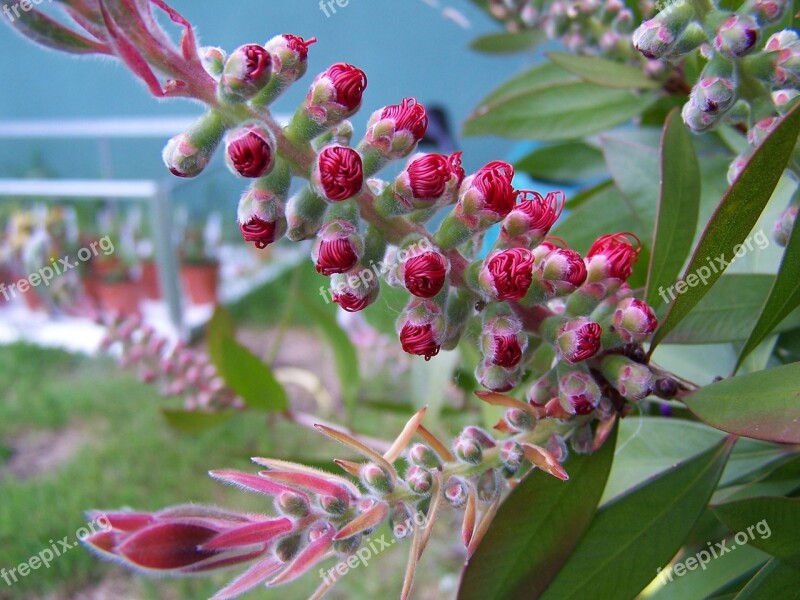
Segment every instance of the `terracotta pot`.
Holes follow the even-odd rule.
[[[139,313],[139,304],[141,296],[140,286],[135,282],[131,281],[110,282],[96,281],[96,291],[100,306],[104,311],[118,313],[125,315],[133,315]]]
[[[181,268],[181,273],[184,289],[192,304],[214,304],[218,303],[219,263],[210,263],[208,264],[184,264]]]
[[[158,300],[162,297],[160,289],[158,267],[156,262],[151,260],[142,263],[141,268],[140,285],[143,297],[150,300]]]

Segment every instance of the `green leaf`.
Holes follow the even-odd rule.
[[[467,120],[464,130],[466,135],[497,135],[515,139],[554,140],[563,140],[579,138],[623,124],[638,114],[654,100],[651,94],[638,95],[625,90],[610,89],[581,81],[558,83],[505,98],[480,109]]]
[[[598,149],[583,142],[566,142],[538,148],[516,162],[515,166],[518,170],[526,173],[536,180],[548,182],[563,183],[573,183],[602,176],[606,173],[606,169],[602,152]]]
[[[664,342],[678,344],[712,344],[745,340],[755,325],[758,313],[765,301],[775,279],[774,275],[764,274],[729,274],[721,277],[713,288],[667,336]],[[800,325],[800,312],[795,312],[777,326],[774,331],[787,331]],[[665,290],[660,302],[669,302],[669,291]]]
[[[800,104],[796,104],[781,121],[754,153],[743,171],[721,200],[710,220],[684,274],[683,281],[690,275],[695,276],[700,268],[708,268],[708,262],[720,258],[729,262],[734,256],[735,247],[743,241],[753,228],[776,186],[793,151],[800,129]],[[670,306],[651,344],[651,352],[690,311],[709,290],[725,270],[721,265],[719,269],[709,269],[711,273],[703,285],[683,286],[683,291]]]
[[[217,308],[207,328],[209,354],[220,376],[225,382],[245,403],[249,408],[271,412],[287,410],[288,402],[285,390],[275,378],[268,366],[264,363],[248,349],[237,342],[233,333],[231,320],[222,308]]]
[[[535,48],[548,38],[542,30],[529,30],[512,33],[505,32],[488,34],[477,38],[471,42],[470,48],[477,51],[492,54],[504,54],[515,53]]]
[[[662,86],[659,82],[645,76],[641,68],[597,57],[583,56],[574,54],[554,52],[550,52],[546,55],[557,65],[573,73],[585,81],[609,88],[622,88],[655,89]]]
[[[800,568],[800,512],[800,499],[773,497],[748,499],[712,506],[713,513],[735,534],[733,541],[739,546],[749,543],[779,559],[785,563],[796,568]]]
[[[699,165],[691,137],[678,111],[672,111],[665,124],[660,149],[660,185],[659,202],[650,260],[645,299],[653,307],[658,300],[659,290],[672,284],[678,276],[685,261],[691,251],[699,212],[701,185]]]
[[[791,236],[782,259],[776,278],[758,319],[740,354],[736,367],[737,370],[744,359],[794,310],[800,305],[800,219],[797,219]]]
[[[234,411],[223,411],[212,413],[197,411],[190,411],[162,409],[161,412],[167,422],[173,429],[186,433],[196,433],[217,427],[230,420],[238,412]]]
[[[679,549],[703,511],[721,475],[732,447],[732,439],[728,439],[706,452],[673,468],[639,487],[600,510],[564,566],[542,596],[542,600],[633,598],[651,581],[655,572],[669,562]]]
[[[102,44],[81,35],[65,27],[60,23],[37,10],[32,8],[23,17],[10,20],[10,26],[30,40],[40,45],[63,52],[81,55],[88,54],[110,54],[109,49]]]
[[[737,600],[800,600],[800,587],[798,583],[800,579],[800,571],[776,559],[772,559],[757,573],[735,598]]]
[[[579,541],[591,521],[606,482],[613,459],[617,429],[595,455],[572,455],[564,465],[571,478],[566,483],[540,470],[533,471],[517,486],[503,503],[487,533],[463,573],[458,596],[458,600],[506,600],[510,598],[536,598],[544,591]]]
[[[498,103],[502,100],[535,90],[544,88],[556,83],[560,83],[577,80],[574,75],[552,63],[545,62],[523,72],[502,84],[487,96],[480,104],[474,113],[479,113],[488,109],[490,105]]]
[[[324,309],[303,298],[301,302],[305,314],[311,318],[330,346],[333,354],[334,363],[340,380],[343,398],[346,407],[351,410],[354,408],[359,387],[360,376],[358,356],[355,348],[349,338],[336,321],[335,310]]]
[[[699,389],[683,400],[692,412],[703,421],[723,431],[766,441],[794,444],[800,444],[800,363],[792,363],[763,371],[720,381]]]

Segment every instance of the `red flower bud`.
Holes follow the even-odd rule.
[[[493,298],[500,300],[519,300],[525,296],[532,282],[532,278],[534,262],[534,255],[528,250],[521,247],[492,253],[484,263],[480,276],[481,285],[489,294]]]
[[[633,298],[627,298],[619,302],[613,316],[613,327],[622,340],[627,343],[642,342],[654,332],[658,325],[658,320],[649,305],[644,301]]]
[[[256,178],[265,176],[271,171],[274,165],[274,141],[266,129],[256,125],[251,125],[235,131],[228,137],[226,151],[226,162],[232,171],[245,178]]]
[[[334,145],[325,147],[319,154],[313,179],[322,195],[331,201],[341,201],[351,198],[361,191],[364,181],[362,160],[360,154],[355,150],[345,146]]]
[[[570,293],[582,285],[587,277],[587,270],[583,259],[576,251],[566,248],[556,248],[547,254],[542,262],[541,271],[543,281],[549,285],[553,291],[559,294]]]
[[[432,298],[440,292],[445,283],[449,265],[445,257],[435,251],[429,251],[413,257],[402,265],[403,276],[406,289],[412,294],[421,298]]]
[[[569,414],[588,415],[596,408],[602,397],[601,391],[590,374],[579,371],[572,371],[559,379],[559,399],[561,407]]]
[[[511,184],[514,174],[514,169],[510,164],[500,161],[495,161],[486,165],[475,174],[472,184],[483,196],[485,208],[501,217],[505,217],[513,209],[517,199],[518,192],[514,190]]]
[[[443,196],[446,190],[446,186],[455,178],[455,187],[459,186],[463,180],[465,173],[461,165],[461,152],[457,152],[449,156],[438,154],[424,154],[413,160],[409,165],[406,170],[413,195],[416,199],[437,199]]]
[[[384,158],[398,159],[407,156],[416,146],[427,130],[428,120],[425,108],[413,98],[405,98],[400,104],[387,106],[373,113],[368,123],[368,130],[365,139],[365,145],[378,151]]]
[[[516,216],[519,220],[519,225],[525,224],[525,231],[520,233],[529,237],[532,243],[538,244],[546,236],[550,229],[560,216],[565,204],[566,198],[562,191],[550,192],[544,197],[537,192],[529,190],[519,191],[521,200],[508,215],[503,225],[503,234],[507,237],[514,237],[508,226],[509,222]]]
[[[521,323],[516,318],[500,316],[488,321],[484,327],[484,331],[481,337],[481,347],[485,358],[493,364],[510,369],[518,365],[527,346],[527,338],[523,332]]]
[[[272,193],[257,187],[253,187],[244,193],[240,201],[238,211],[238,221],[240,230],[246,242],[253,242],[257,248],[262,249],[284,235],[286,231],[286,222],[283,205]]]
[[[633,265],[637,262],[642,243],[634,234],[627,232],[604,235],[594,242],[587,255],[587,265],[591,281],[596,281],[608,278],[613,278],[625,281],[631,274]],[[635,240],[635,246],[630,240]]]
[[[561,354],[569,363],[577,363],[593,356],[600,350],[602,330],[600,325],[584,317],[579,317],[562,325],[557,336],[557,344]]]
[[[475,373],[476,378],[480,384],[490,390],[497,392],[506,392],[512,389],[521,382],[522,370],[516,367],[508,368],[493,363],[489,360],[482,360],[476,368]]]
[[[402,347],[405,352],[425,357],[426,361],[439,353],[440,346],[436,341],[434,332],[431,325],[432,324],[416,325],[407,322],[403,327],[400,333],[400,338]]]
[[[220,83],[225,94],[242,99],[253,98],[269,81],[272,70],[272,58],[270,53],[263,47],[256,44],[249,44],[240,47],[231,54],[226,61]]]
[[[390,119],[394,120],[395,126],[395,132],[408,131],[413,137],[417,141],[421,140],[427,130],[428,120],[427,114],[424,106],[418,103],[416,99],[412,98],[405,98],[399,105],[390,105],[383,108],[381,114],[381,119]]]
[[[269,244],[275,242],[275,223],[265,221],[257,217],[252,217],[248,222],[240,225],[240,230],[246,242],[254,242],[255,246],[260,249],[264,248]]]
[[[361,105],[362,96],[367,84],[367,78],[363,71],[352,65],[344,63],[336,63],[317,76],[312,84],[306,99],[306,104],[317,122],[322,123],[333,124],[346,118],[355,113]]]
[[[346,273],[336,274],[331,277],[332,300],[347,312],[357,312],[364,309],[375,301],[379,295],[380,287],[376,277],[370,268],[355,269]]]
[[[397,327],[403,349],[406,353],[422,356],[427,360],[438,354],[445,334],[445,320],[438,305],[428,300],[413,299],[398,320]]]
[[[363,251],[363,244],[355,227],[346,221],[334,221],[324,226],[319,232],[317,242],[312,251],[312,255],[315,261],[317,271],[322,274],[328,276],[338,273],[344,273],[354,268],[358,262]]]

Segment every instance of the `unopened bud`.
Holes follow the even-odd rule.
[[[293,517],[304,518],[310,513],[310,507],[308,501],[301,495],[291,492],[281,492],[275,499],[275,506],[277,511],[282,514]]]
[[[466,503],[469,493],[469,488],[465,481],[461,477],[452,476],[446,483],[444,489],[444,494],[447,501],[455,508],[462,508]]]
[[[389,493],[394,489],[394,485],[389,474],[385,472],[382,468],[372,463],[368,463],[361,467],[360,477],[362,482],[367,488],[380,495]]]
[[[524,460],[524,451],[522,447],[519,443],[512,440],[508,440],[501,445],[500,454],[505,470],[506,469],[512,474],[516,473],[521,466]]]
[[[262,46],[255,44],[248,44],[238,48],[227,58],[220,81],[220,89],[224,97],[229,99],[246,100],[254,97],[268,84],[272,73],[272,58],[270,53]]]
[[[749,15],[731,15],[720,27],[714,40],[715,49],[725,56],[732,58],[743,56],[753,49],[757,42],[760,30],[757,21]]]
[[[634,362],[622,355],[610,355],[602,360],[602,372],[605,377],[623,397],[632,402],[637,402],[651,394],[655,386],[655,378],[647,366]]]
[[[723,113],[732,105],[736,98],[733,81],[729,79],[717,77],[706,77],[701,79],[693,88],[691,98],[697,108],[706,113]]]
[[[391,508],[389,521],[392,532],[396,540],[401,540],[407,538],[413,531],[414,524],[412,511],[406,503],[402,502],[398,502]]]
[[[498,497],[502,490],[499,472],[495,469],[489,469],[481,475],[477,482],[476,488],[477,486],[478,499],[482,502],[492,502]]]
[[[571,370],[559,378],[559,399],[561,407],[570,415],[586,415],[591,413],[599,403],[602,396],[599,388],[593,378],[587,371],[577,370]]]
[[[483,454],[481,444],[473,438],[465,436],[462,434],[456,438],[454,445],[454,451],[456,456],[462,461],[471,464],[479,464],[482,460]]]
[[[279,540],[274,551],[275,555],[281,562],[286,563],[293,559],[296,555],[302,543],[302,536],[298,534],[296,535],[290,535]]]
[[[779,245],[784,247],[788,245],[791,235],[795,228],[795,223],[797,219],[798,211],[798,205],[791,205],[783,212],[775,224],[773,234],[776,241]]]
[[[409,459],[413,464],[424,467],[428,469],[436,469],[441,467],[441,461],[434,451],[422,444],[414,444],[409,451]]]
[[[362,534],[358,534],[344,539],[334,541],[333,548],[340,556],[349,556],[355,553],[361,545],[363,538]]]
[[[433,481],[432,473],[427,468],[413,465],[408,470],[405,476],[408,486],[414,493],[422,496],[429,495]]]

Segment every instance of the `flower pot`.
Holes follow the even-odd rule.
[[[160,289],[158,266],[155,261],[150,260],[142,263],[141,268],[141,273],[139,283],[143,297],[149,300],[158,300],[162,297]]]
[[[139,314],[139,304],[141,296],[140,286],[135,282],[130,281],[106,282],[108,281],[97,281],[95,290],[102,310],[111,313],[118,313],[124,315],[132,315]]]
[[[208,263],[206,264],[184,264],[181,268],[181,273],[184,289],[191,303],[196,305],[205,304],[216,304],[218,301],[219,263]]]

